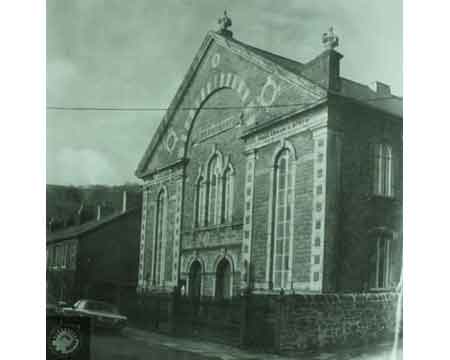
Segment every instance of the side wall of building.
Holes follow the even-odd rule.
[[[288,234],[291,236],[290,262],[288,268],[290,272],[289,283],[285,285],[284,290],[301,292],[306,291],[321,291],[323,279],[321,275],[324,262],[324,253],[323,248],[326,241],[324,233],[325,225],[323,221],[317,222],[319,216],[323,217],[325,211],[324,196],[326,192],[326,188],[322,181],[325,177],[325,154],[318,156],[322,149],[316,145],[317,129],[326,129],[327,113],[326,106],[291,117],[284,122],[249,136],[246,145],[247,151],[254,151],[255,156],[253,209],[253,231],[251,257],[252,280],[256,291],[264,291],[271,288],[273,277],[272,273],[273,245],[275,234],[275,199],[274,187],[277,155],[285,148],[292,156],[294,163],[292,168],[294,183],[291,194],[293,205],[292,227]],[[316,180],[316,175],[319,166],[323,172]],[[319,212],[315,207],[318,202],[320,206]],[[315,191],[320,186],[319,192]]]
[[[119,303],[122,289],[136,288],[139,250],[139,240],[141,216],[141,211],[134,210],[104,225],[93,231],[80,236],[80,248],[77,274],[80,293],[80,297],[89,297]]]
[[[402,120],[365,107],[345,103],[330,109],[330,126],[342,135],[341,166],[341,192],[339,201],[340,205],[335,209],[340,226],[336,235],[337,239],[334,250],[330,256],[334,256],[336,260],[336,285],[338,291],[366,291],[374,287],[370,284],[373,271],[369,260],[375,250],[375,239],[377,231],[381,231],[392,234],[390,245],[390,287],[396,286],[400,278],[402,258]],[[394,193],[394,197],[384,197],[375,195],[373,190],[374,178],[374,144],[385,143],[392,146]]]

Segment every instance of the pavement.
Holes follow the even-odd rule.
[[[204,341],[198,341],[194,339],[188,338],[173,337],[166,335],[134,328],[126,328],[123,332],[123,336],[145,345],[150,348],[167,349],[167,351],[178,351],[180,356],[173,359],[182,359],[181,352],[186,356],[195,356],[191,359],[212,359],[233,360],[248,359],[255,360],[259,359],[276,360],[301,359],[304,360],[401,360],[403,354],[401,342],[394,353],[392,343],[383,343],[364,347],[340,349],[332,352],[310,353],[297,354],[290,356],[283,356],[279,355],[246,350],[226,345]]]

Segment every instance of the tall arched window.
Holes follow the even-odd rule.
[[[293,161],[291,152],[287,149],[283,149],[276,158],[275,164],[273,196],[273,205],[274,209],[273,214],[273,270],[272,279],[274,288],[287,288],[290,269],[290,252],[293,205],[294,196],[293,187]]]
[[[195,191],[195,205],[194,222],[194,226],[199,226],[204,225],[204,209],[205,187],[205,182],[203,176],[200,176],[198,180],[197,181]]]
[[[223,177],[223,188],[222,195],[223,193],[222,204],[222,218],[224,222],[231,222],[232,218],[232,203],[233,197],[232,199],[233,193],[233,175],[231,166],[228,166],[225,171]]]
[[[208,173],[207,177],[208,179],[207,185],[206,204],[205,211],[206,209],[205,220],[208,225],[213,225],[218,223],[219,213],[218,209],[219,197],[219,192],[220,188],[219,183],[220,171],[218,159],[218,156],[214,156],[210,161],[208,167]]]
[[[394,195],[393,176],[393,168],[392,147],[387,144],[375,144],[374,149],[374,194],[382,196],[387,196],[389,197]]]
[[[164,188],[158,195],[157,199],[155,229],[154,258],[155,259],[153,273],[153,284],[161,284],[162,274],[164,270],[162,254],[162,251],[165,238],[166,206],[165,202],[166,196]]]

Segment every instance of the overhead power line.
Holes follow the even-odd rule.
[[[47,110],[62,111],[110,111],[133,112],[160,112],[169,110],[169,107],[136,107],[102,106],[53,106],[51,105],[46,107]],[[223,110],[232,109],[236,110],[253,109],[283,108],[288,107],[292,107],[313,105],[321,101],[326,98],[322,98],[313,102],[296,103],[288,104],[277,104],[265,106],[261,105],[247,106],[209,106],[201,107],[201,110]],[[387,97],[371,98],[352,99],[349,101],[354,101],[354,100],[366,102],[373,101],[377,101],[391,99],[395,99],[398,97],[392,96]],[[197,107],[181,107],[177,110],[187,111],[200,109]]]

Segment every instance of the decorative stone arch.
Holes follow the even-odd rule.
[[[187,275],[186,290],[186,294],[190,295],[190,287],[192,286],[191,281],[191,267],[194,265],[195,261],[199,263],[201,268],[200,275],[200,296],[203,296],[204,292],[204,280],[203,278],[206,271],[206,264],[202,256],[201,256],[197,254],[192,256],[191,256],[186,263],[185,272]]]
[[[217,92],[224,89],[231,89],[238,95],[244,108],[250,97],[250,90],[244,79],[235,73],[218,72],[207,80],[202,88],[201,88],[194,101],[194,109],[190,110],[185,120],[184,127],[187,132],[187,136],[183,139],[184,143],[184,150],[183,157],[187,156],[188,145],[194,121],[205,103],[209,98]]]
[[[230,157],[229,155],[225,157],[222,170],[222,174],[226,174],[225,173],[229,168],[231,172],[231,175],[234,175],[235,173],[235,169],[230,159]]]
[[[150,271],[150,275],[151,283],[157,286],[164,282],[165,272],[165,253],[167,241],[167,216],[168,212],[169,196],[167,186],[162,183],[157,190],[156,194],[153,218],[153,233],[152,256],[152,265]],[[157,240],[158,242],[157,234],[158,226],[157,228],[158,212],[158,201],[161,194],[163,192],[165,206],[164,207],[162,217],[163,215],[163,228],[162,233],[161,248],[157,251],[161,251],[160,278],[160,284],[155,283],[156,276],[155,269],[156,271]]]
[[[215,272],[217,269],[217,267],[221,260],[225,259],[229,261],[232,272],[235,272],[236,270],[235,265],[236,263],[234,259],[234,255],[231,253],[222,250],[221,254],[217,255],[215,259],[211,270]]]
[[[208,174],[209,166],[214,157],[218,156],[217,157],[218,159],[218,166],[220,170],[220,175],[224,174],[223,173],[224,156],[223,156],[222,152],[218,149],[216,144],[215,143],[210,154],[207,159],[204,171],[206,172],[206,177]]]
[[[205,167],[202,163],[198,168],[198,172],[197,176],[195,180],[195,184],[197,184],[199,181],[201,177],[205,177]]]
[[[272,164],[276,165],[275,164],[275,163],[279,155],[283,150],[287,149],[292,153],[294,160],[297,160],[297,154],[296,150],[294,146],[289,140],[283,139],[282,139],[277,146],[274,151],[272,157]]]
[[[233,254],[227,252],[224,248],[221,253],[222,254],[217,255],[212,268],[214,274],[213,281],[213,293],[215,297],[217,293],[217,278],[219,270],[219,266],[224,260],[228,262],[230,268],[230,272],[229,276],[230,276],[228,285],[229,289],[229,297],[231,298],[233,295],[234,277],[236,270],[235,264],[237,264],[233,258]]]

